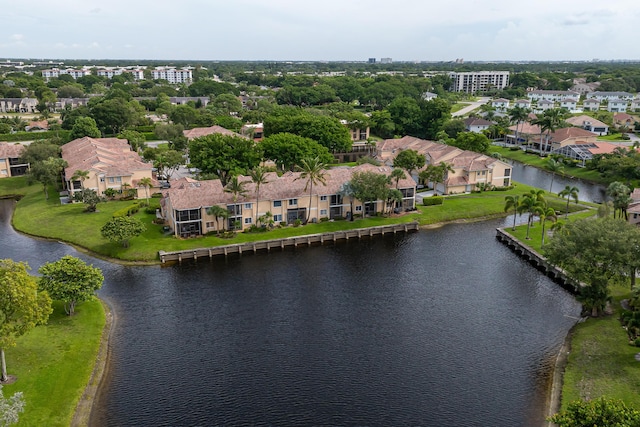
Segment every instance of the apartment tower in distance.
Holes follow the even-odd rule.
[[[479,71],[477,72],[454,72],[449,74],[454,81],[450,91],[459,92],[473,93],[480,92],[485,92],[494,89],[502,90],[509,84],[509,71]]]

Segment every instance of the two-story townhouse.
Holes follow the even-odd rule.
[[[630,109],[633,112],[640,112],[640,98],[635,98],[631,100]]]
[[[162,214],[166,222],[176,236],[187,237],[225,230],[240,230],[271,221],[277,224],[292,224],[307,221],[314,222],[382,212],[385,202],[380,200],[368,204],[351,198],[341,191],[344,184],[350,180],[354,173],[368,171],[389,176],[393,169],[389,167],[364,164],[353,168],[341,167],[325,171],[325,182],[309,188],[299,172],[288,172],[281,176],[274,173],[267,174],[265,183],[260,186],[259,190],[249,177],[239,176],[238,180],[244,183],[245,195],[235,195],[225,192],[220,180],[196,181],[188,178],[184,178],[174,181],[171,188],[163,191],[161,203]],[[414,209],[416,182],[405,174],[404,178],[399,180],[398,187],[404,198],[397,209]],[[225,217],[216,217],[212,206],[220,206],[226,213]]]
[[[555,108],[555,103],[552,101],[546,100],[542,100],[537,102],[537,105],[536,112],[539,113]]]
[[[601,102],[596,99],[585,99],[583,102],[583,110],[586,111],[598,111],[600,108],[600,103]]]
[[[595,99],[601,102],[613,100],[618,100],[631,101],[635,95],[627,92],[602,91],[595,91],[587,94],[586,97],[588,99]]]
[[[470,132],[478,133],[482,133],[482,131],[487,130],[493,124],[492,122],[482,118],[470,117],[464,120],[465,129]]]
[[[546,90],[545,90],[534,90],[527,93],[528,98],[532,101],[540,101],[544,100],[554,102],[559,102],[563,100],[568,98],[575,99],[579,99],[580,93],[573,91]]]
[[[609,99],[607,105],[607,111],[612,112],[626,112],[627,110],[628,105],[628,101],[623,99]]]
[[[4,142],[0,142],[0,178],[4,178],[25,175],[29,165],[23,162],[20,158],[25,148],[22,144],[12,144]]]
[[[67,162],[67,166],[64,170],[64,183],[71,199],[75,192],[83,188],[95,190],[99,195],[103,195],[108,188],[113,189],[117,192],[121,192],[127,189],[135,189],[138,197],[145,197],[145,190],[139,186],[140,180],[144,178],[152,179],[153,187],[150,193],[157,192],[159,186],[152,176],[152,165],[143,161],[137,153],[133,151],[126,140],[114,138],[98,138],[82,137],[61,146],[62,158]],[[88,171],[88,176],[84,181],[72,180],[77,171]]]
[[[506,99],[502,98],[498,98],[491,101],[491,105],[497,112],[506,113],[509,108],[510,105],[510,101]]]
[[[521,99],[514,101],[514,106],[522,108],[530,109],[531,107],[531,100],[527,99]]]
[[[567,98],[560,101],[560,108],[563,108],[568,110],[571,112],[576,110],[577,108],[578,99],[576,98]]]

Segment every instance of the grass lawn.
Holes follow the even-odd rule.
[[[465,102],[458,102],[454,104],[453,104],[451,108],[451,113],[453,113],[459,111],[468,106],[472,104],[471,103]]]
[[[101,238],[100,229],[112,216],[115,211],[135,202],[132,201],[111,201],[99,204],[97,213],[86,213],[82,204],[60,204],[55,191],[50,190],[50,200],[45,200],[41,185],[27,186],[24,178],[9,178],[0,180],[0,196],[7,194],[25,194],[17,205],[12,224],[17,230],[34,235],[68,242],[100,255],[125,261],[135,261],[156,262],[158,250],[172,251],[273,239],[302,235],[417,221],[422,225],[459,220],[467,220],[504,215],[504,196],[525,193],[534,188],[521,183],[509,191],[496,191],[446,197],[443,206],[418,206],[418,211],[392,217],[376,217],[346,221],[324,222],[297,227],[278,228],[268,232],[240,233],[229,239],[220,238],[213,235],[190,239],[179,239],[164,233],[161,226],[152,223],[154,216],[141,210],[136,216],[145,223],[147,229],[141,236],[131,239],[129,249]],[[564,201],[549,195],[549,204],[559,210],[564,210]]]
[[[598,318],[590,318],[576,326],[573,331],[571,342],[571,350],[565,372],[562,393],[562,408],[566,408],[567,404],[578,399],[592,399],[602,396],[619,399],[640,410],[640,363],[633,357],[640,352],[640,348],[629,345],[626,333],[618,319],[621,310],[619,301],[630,296],[629,288],[613,287],[612,292],[614,299],[613,306],[615,310],[614,315]]]
[[[17,377],[17,382],[3,387],[5,397],[19,391],[23,392],[26,405],[25,412],[21,414],[18,426],[69,426],[73,417],[76,406],[90,378],[99,349],[101,336],[105,323],[105,314],[100,301],[95,299],[77,306],[75,315],[71,318],[65,314],[62,303],[54,302],[54,310],[47,325],[39,326],[18,339],[17,346],[6,350],[7,366],[8,373]]]
[[[492,145],[489,149],[490,154],[491,153],[497,152],[504,158],[513,160],[542,169],[547,169],[547,157],[541,157],[535,154],[527,153],[522,150],[511,150],[507,147],[501,147]],[[562,176],[581,179],[606,185],[612,181],[602,177],[599,172],[580,167],[565,164],[563,173],[557,174]]]
[[[612,134],[599,136],[598,139],[599,140],[613,142],[628,142],[631,140],[627,139],[623,139],[621,133],[614,133]]]

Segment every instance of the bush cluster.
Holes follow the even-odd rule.
[[[112,216],[113,218],[120,217],[131,216],[138,212],[140,208],[140,206],[138,203],[134,203],[134,204],[118,210],[114,212]],[[154,208],[153,213],[155,213],[155,209]]]
[[[442,205],[444,200],[445,199],[441,196],[432,196],[434,197],[429,197],[423,198],[423,205],[425,206]]]

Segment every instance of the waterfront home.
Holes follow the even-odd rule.
[[[448,172],[444,178],[444,182],[436,183],[432,182],[428,183],[440,194],[467,193],[476,190],[482,183],[488,186],[501,187],[510,186],[512,182],[511,165],[489,156],[465,150],[452,146],[408,136],[398,139],[382,140],[377,147],[377,158],[388,165],[392,165],[395,158],[401,151],[411,149],[425,156],[426,162],[425,168],[429,165],[438,165],[444,163],[448,164],[453,168],[453,172]]]
[[[548,143],[551,146],[546,148],[551,151],[556,150],[567,145],[583,144],[588,143],[593,143],[597,141],[597,135],[585,129],[576,127],[570,127],[568,128],[561,128],[550,134],[550,137]],[[545,133],[543,139],[547,138]]]
[[[248,176],[238,176],[238,180],[244,183],[245,195],[227,193],[219,180],[198,181],[188,178],[182,178],[173,182],[171,188],[163,191],[161,202],[161,214],[176,237],[189,237],[224,230],[243,230],[253,225],[260,226],[267,225],[271,220],[275,224],[289,225],[308,220],[314,222],[380,213],[384,211],[386,201],[381,200],[365,203],[359,200],[352,200],[341,192],[342,186],[349,181],[354,173],[368,171],[389,176],[394,168],[386,166],[375,166],[368,163],[354,167],[341,167],[325,170],[325,184],[314,185],[311,192],[300,172],[288,172],[279,177],[276,173],[267,173],[266,183],[257,188]],[[395,208],[399,210],[412,210],[415,206],[416,182],[405,174],[404,178],[400,179],[397,185],[403,196],[403,200]],[[227,218],[217,217],[209,213],[209,207],[218,206],[227,212]],[[391,188],[396,187],[396,182],[392,181]]]
[[[125,190],[130,189],[135,191],[137,197],[145,197],[145,190],[138,185],[142,178],[152,178],[152,165],[144,162],[136,152],[132,151],[130,146],[126,140],[114,138],[97,138],[83,137],[64,144],[61,148],[62,157],[67,163],[63,179],[71,200],[74,192],[85,188],[94,190],[100,195],[104,195],[105,190],[109,188],[121,193]],[[88,171],[88,177],[82,182],[73,178],[77,171]],[[153,179],[153,187],[148,194],[157,191],[159,184]]]
[[[585,166],[586,162],[587,161],[592,159],[594,155],[601,154],[607,154],[612,153],[620,146],[607,142],[579,142],[570,145],[566,145],[552,151],[552,154],[560,155],[568,158],[580,161],[582,166]]]
[[[12,143],[0,142],[0,178],[12,177],[24,175],[28,169],[28,164],[22,162],[20,158],[25,147],[21,144],[17,143]]]
[[[598,135],[604,135],[608,134],[609,130],[609,126],[606,124],[592,117],[584,115],[567,118],[566,122],[576,127],[578,127]]]

